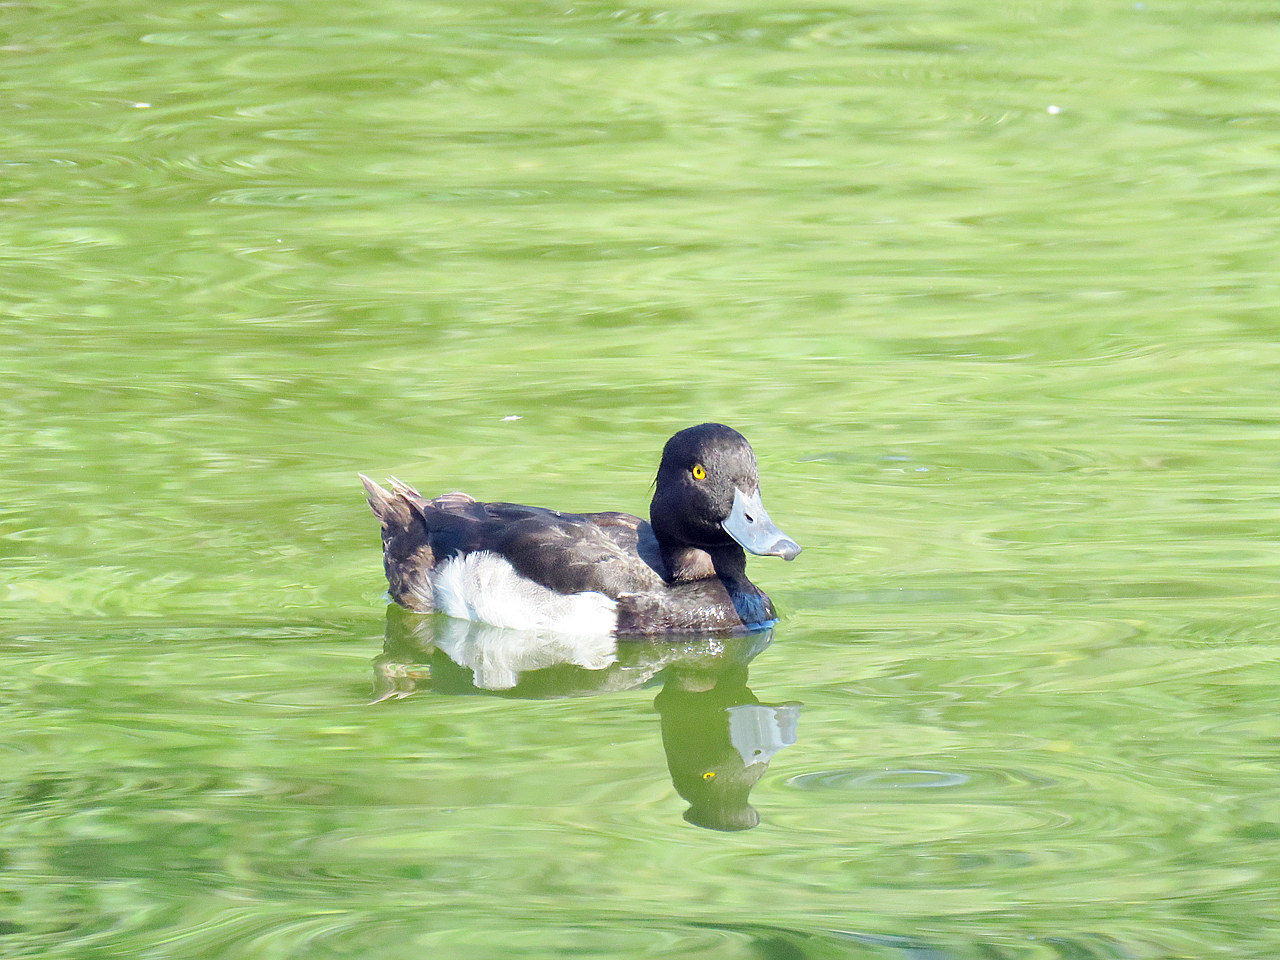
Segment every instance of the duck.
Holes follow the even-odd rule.
[[[794,560],[803,548],[776,526],[763,506],[756,455],[744,435],[722,423],[706,423],[676,431],[663,447],[647,521],[624,512],[574,513],[504,502],[483,502],[458,491],[427,499],[407,484],[391,477],[388,490],[360,473],[370,507],[380,523],[385,568],[391,600],[415,613],[435,613],[520,630],[638,638],[706,632],[738,634],[771,628],[779,620],[772,600],[746,576],[746,553]]]

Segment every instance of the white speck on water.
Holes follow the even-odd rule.
[[[523,419],[523,417],[519,415],[508,415],[501,418],[501,422],[518,421]]]
[[[1046,109],[1049,114],[1053,115],[1057,115],[1061,113],[1061,108],[1056,105],[1049,105]]]
[[[131,105],[136,109],[147,109],[151,108],[152,104],[148,102],[135,102]]]

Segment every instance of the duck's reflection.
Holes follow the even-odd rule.
[[[747,686],[749,662],[772,642],[772,630],[739,637],[648,643],[618,643],[612,638],[528,634],[440,616],[418,615],[394,606],[388,608],[384,651],[374,662],[374,702],[427,690],[449,694],[483,694],[519,698],[553,698],[662,685],[655,699],[668,766],[675,789],[690,805],[684,818],[697,826],[728,831],[751,829],[761,821],[747,797],[777,751],[795,742],[800,704],[762,704]]]
[[[748,802],[748,794],[766,770],[769,761],[778,750],[795,742],[800,704],[762,705],[747,686],[747,664],[734,662],[718,673],[674,664],[654,702],[661,717],[662,739],[674,788],[690,804],[684,819],[699,826],[728,831],[749,829],[759,824],[759,814]]]

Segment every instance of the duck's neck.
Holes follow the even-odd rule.
[[[764,624],[777,618],[770,599],[747,578],[745,570],[745,553],[736,543],[726,546],[709,549],[690,547],[662,548],[662,553],[670,573],[669,582],[677,583],[716,578],[722,583],[741,621],[749,625]]]
[[[660,550],[669,572],[669,582],[685,582],[717,576],[730,587],[739,583],[749,584],[745,572],[745,552],[735,542],[727,545],[708,548],[702,548],[684,545],[660,544]]]

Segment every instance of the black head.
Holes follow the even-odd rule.
[[[801,552],[800,546],[786,536],[772,523],[761,502],[759,478],[755,454],[747,441],[739,432],[721,424],[709,423],[682,430],[671,437],[664,448],[651,507],[651,523],[656,537],[663,548],[693,547],[710,551],[736,544],[756,554],[778,556],[790,560]]]

